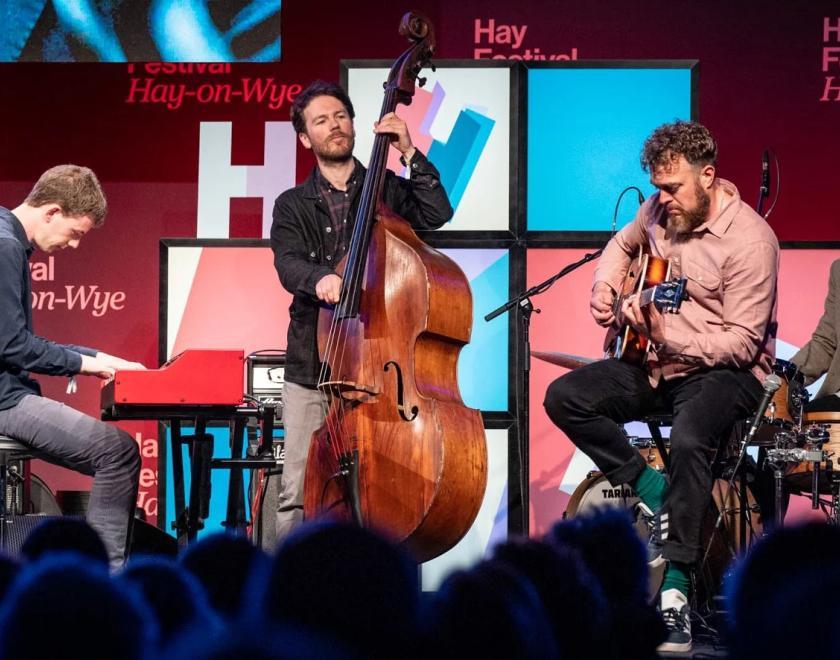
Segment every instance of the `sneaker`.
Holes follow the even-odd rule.
[[[663,567],[666,561],[663,555],[663,545],[668,536],[668,514],[664,513],[660,510],[655,513],[646,505],[640,501],[636,504],[637,510],[637,519],[641,519],[647,529],[648,536],[647,553],[647,562],[650,569],[657,569]]]
[[[660,610],[667,632],[665,641],[657,647],[657,652],[685,653],[690,651],[692,647],[692,642],[690,622],[690,609],[686,595],[676,589],[668,589],[662,593]]]

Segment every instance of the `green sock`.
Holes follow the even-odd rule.
[[[630,482],[630,485],[642,501],[651,511],[655,512],[662,507],[667,486],[667,482],[662,474],[650,466],[645,466],[645,468],[636,479]]]
[[[661,591],[663,592],[669,589],[676,589],[687,597],[688,595],[690,582],[689,573],[689,565],[681,562],[669,561],[666,570]]]

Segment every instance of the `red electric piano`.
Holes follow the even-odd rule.
[[[159,369],[140,371],[119,371],[103,385],[101,395],[102,409],[131,414],[141,408],[163,408],[171,406],[226,406],[235,407],[243,405],[244,379],[244,350],[223,350],[195,349],[182,352],[171,359]]]
[[[176,519],[172,525],[182,546],[193,540],[209,513],[210,487],[210,470],[216,468],[231,469],[230,486],[225,526],[237,530],[246,527],[242,470],[277,465],[272,453],[273,406],[263,406],[255,402],[246,402],[244,394],[245,358],[243,350],[191,349],[178,354],[157,370],[118,370],[114,376],[103,384],[101,394],[102,419],[109,421],[130,420],[156,420],[169,424],[170,428]],[[212,458],[213,439],[206,431],[207,423],[226,422],[230,428],[231,458]],[[258,419],[263,431],[263,442],[256,458],[243,458],[247,420]],[[181,447],[184,443],[189,446],[191,479],[189,503],[185,502],[183,461]],[[180,425],[183,420],[191,421],[196,429],[193,435],[181,435]]]

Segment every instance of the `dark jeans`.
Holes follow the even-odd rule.
[[[753,413],[762,394],[762,386],[750,372],[727,369],[714,369],[659,383],[657,388],[652,387],[644,370],[618,360],[611,359],[593,363],[572,371],[553,382],[548,388],[544,404],[549,417],[585,453],[591,458],[613,486],[634,481],[647,465],[639,452],[630,445],[620,425],[655,411],[668,410],[673,416],[670,444],[669,484],[663,508],[669,519],[669,533],[662,552],[667,559],[692,564],[699,559],[701,550],[701,528],[709,501],[712,485],[711,463],[723,437],[727,437],[734,422]]]
[[[137,499],[141,462],[137,444],[131,436],[123,430],[95,419],[63,404],[45,397],[27,395],[16,405],[10,409],[0,411],[0,432],[32,447],[39,458],[70,468],[94,477],[87,515],[88,522],[99,533],[106,548],[112,569],[121,566],[125,558],[128,535]]]

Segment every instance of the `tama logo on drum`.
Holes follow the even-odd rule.
[[[635,492],[630,488],[626,486],[620,486],[622,487],[608,488],[602,488],[601,491],[603,499],[627,499],[636,497]]]

